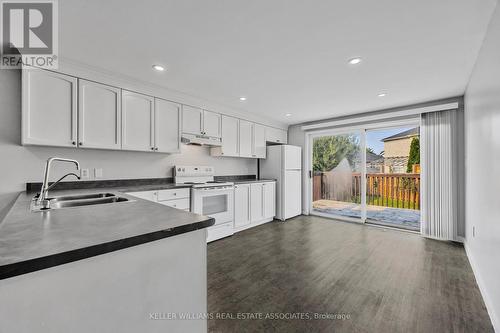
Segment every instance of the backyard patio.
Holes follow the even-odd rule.
[[[411,230],[418,231],[420,230],[420,210],[397,208],[369,205],[367,205],[367,222]],[[356,218],[361,218],[361,208],[360,204],[321,199],[313,202],[313,210],[318,212]]]
[[[373,173],[366,176],[366,184],[367,222],[410,230],[420,231],[420,174],[391,174]],[[346,176],[348,181],[342,184],[340,177],[332,177],[331,172],[319,172],[314,175],[314,185],[313,210],[322,213],[357,218],[361,218],[361,174],[349,172]]]

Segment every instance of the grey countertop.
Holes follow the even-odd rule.
[[[33,193],[21,193],[0,225],[0,279],[5,278],[109,252],[151,241],[207,227],[215,224],[212,218],[191,213],[126,195],[125,192],[143,191],[187,187],[173,184],[146,185],[117,188],[107,188],[51,191],[49,196],[72,195],[86,193],[112,193],[126,197],[131,201],[117,203],[59,209],[42,212],[30,212],[30,204]]]

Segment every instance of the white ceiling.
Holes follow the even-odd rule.
[[[497,0],[310,0],[155,0],[143,1],[121,0],[61,0],[59,4],[60,56],[127,75],[228,106],[238,110],[268,117],[278,121],[292,123],[356,113],[449,97],[463,94],[493,10]],[[169,69],[162,73],[154,72],[150,66],[156,63],[163,64]],[[357,66],[347,65],[347,59],[362,56],[363,62]],[[378,92],[388,92],[385,98],[377,97]],[[239,96],[248,96],[248,101],[240,102]],[[291,117],[285,118],[285,113],[292,113]]]

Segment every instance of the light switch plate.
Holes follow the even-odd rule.
[[[89,179],[89,169],[81,169],[80,174],[81,179]]]
[[[101,168],[94,168],[94,176],[96,179],[103,178],[103,169]]]

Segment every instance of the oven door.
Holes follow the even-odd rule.
[[[209,216],[215,218],[215,224],[219,224],[233,221],[233,202],[234,190],[233,186],[224,186],[222,187],[216,187],[194,188],[192,190],[192,204],[193,212],[199,214]]]

